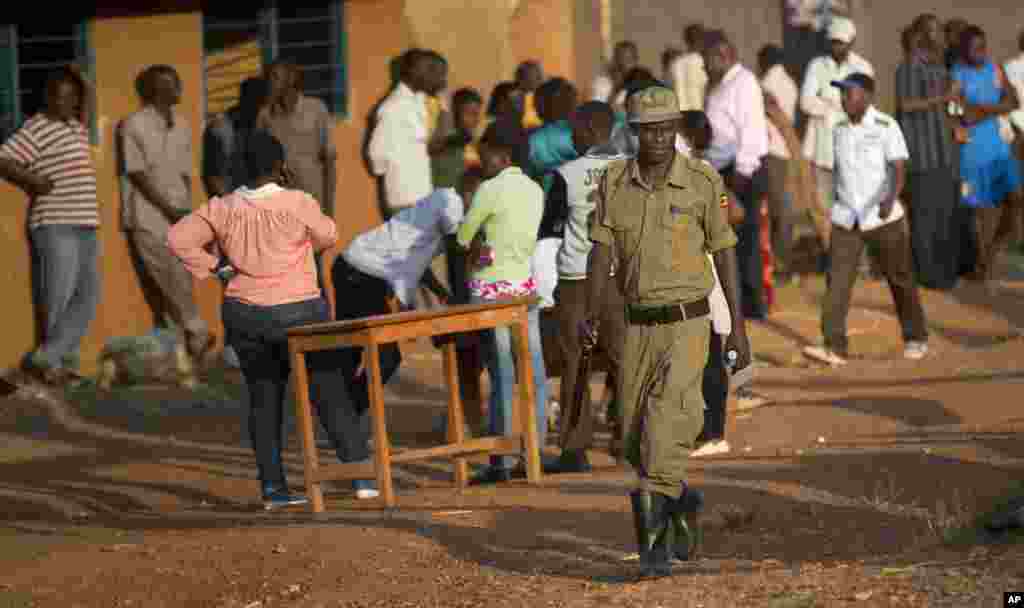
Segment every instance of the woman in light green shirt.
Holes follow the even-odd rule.
[[[480,186],[456,235],[459,246],[468,250],[477,234],[483,233],[484,253],[474,263],[469,282],[471,302],[484,303],[515,297],[535,295],[535,284],[531,271],[531,263],[544,206],[543,191],[512,161],[523,142],[520,135],[493,124],[480,141],[481,166],[488,180]],[[489,430],[492,435],[509,435],[513,434],[512,415],[516,370],[509,327],[502,327],[484,332],[484,352],[489,374],[492,379],[489,406]],[[535,305],[530,308],[528,343],[532,362],[538,442],[543,447],[547,424],[545,414],[547,397],[546,374],[541,344],[539,311]],[[513,458],[496,456],[487,471],[473,480],[474,484],[493,483],[512,479]]]

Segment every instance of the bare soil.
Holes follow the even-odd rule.
[[[858,286],[850,323],[855,360],[843,369],[825,369],[803,360],[799,349],[817,339],[820,279],[782,289],[778,309],[769,321],[750,326],[760,365],[756,388],[770,403],[738,416],[729,437],[734,451],[725,457],[692,462],[692,482],[708,496],[706,543],[699,559],[676,566],[673,578],[638,582],[627,494],[634,475],[608,457],[604,432],[591,451],[593,474],[548,476],[538,488],[519,483],[455,492],[447,462],[398,466],[399,508],[386,512],[370,501],[358,502],[344,486],[330,488],[327,513],[317,517],[300,510],[267,514],[258,508],[253,459],[247,443],[245,391],[231,373],[217,373],[198,394],[157,387],[120,389],[103,396],[87,388],[61,395],[27,388],[0,401],[0,606],[409,607],[767,606],[775,608],[822,606],[998,606],[1004,591],[1024,589],[1024,546],[1019,535],[997,536],[978,531],[977,520],[1024,481],[1024,338],[1024,282],[1007,282],[995,297],[969,285],[947,293],[923,293],[932,333],[930,357],[921,363],[902,360],[899,330],[885,285],[871,281]],[[438,355],[428,343],[407,344],[403,371],[387,390],[389,435],[398,448],[442,442],[435,421],[445,408]],[[302,478],[292,422],[287,460],[293,484]]]

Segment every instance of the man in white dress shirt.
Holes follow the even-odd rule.
[[[751,71],[739,63],[736,47],[720,29],[707,32],[705,39],[704,62],[710,79],[705,112],[712,125],[713,139],[705,157],[721,175],[745,211],[744,221],[736,230],[739,241],[736,252],[739,264],[743,310],[747,318],[762,319],[767,315],[767,306],[763,296],[762,261],[759,243],[760,235],[760,200],[765,180],[762,159],[768,152],[768,126],[762,90],[757,78]]]
[[[824,345],[807,347],[803,353],[810,358],[835,366],[845,364],[848,357],[847,318],[859,261],[866,243],[878,247],[880,265],[893,295],[905,343],[904,358],[918,360],[927,355],[927,327],[914,276],[907,225],[903,208],[898,198],[905,184],[905,163],[909,156],[904,136],[896,120],[877,110],[872,103],[875,89],[874,79],[865,74],[854,74],[833,84],[842,91],[842,103],[847,117],[834,127],[836,199],[832,209],[831,265],[829,271],[829,285],[822,313]]]
[[[436,95],[446,88],[447,64],[444,58],[436,52],[422,49],[411,49],[402,56],[400,64],[400,81],[377,110],[377,123],[372,135],[368,152],[371,167],[375,175],[383,177],[384,201],[388,216],[415,204],[432,192],[431,160],[428,149],[429,133],[427,118],[426,97]]]
[[[441,302],[447,302],[451,296],[431,270],[431,261],[446,249],[446,239],[453,237],[465,213],[463,198],[452,188],[437,189],[413,205],[400,211],[382,225],[357,235],[335,260],[332,270],[332,280],[335,291],[336,319],[340,321],[392,313],[389,300],[396,297],[403,311],[416,308],[418,289],[421,285],[432,292]],[[359,369],[362,352],[361,348],[347,348],[343,371],[359,410],[364,412],[368,404],[365,373]],[[397,343],[380,346],[379,354],[384,384],[396,372],[401,362],[401,355]]]
[[[830,84],[854,73],[861,73],[874,77],[874,69],[868,61],[851,50],[856,38],[856,25],[846,17],[834,17],[828,29],[830,53],[813,59],[807,68],[800,94],[800,108],[808,117],[804,142],[804,155],[814,167],[819,196],[826,210],[831,206],[834,191],[833,178],[834,156],[832,134],[835,125],[846,119],[842,106],[840,92]]]

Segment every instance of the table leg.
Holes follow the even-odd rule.
[[[296,414],[302,444],[304,461],[304,475],[307,494],[313,512],[320,513],[324,511],[324,501],[320,483],[315,480],[319,464],[309,394],[309,378],[306,362],[305,354],[301,352],[292,352],[292,371],[294,375],[294,383]]]
[[[454,340],[444,343],[442,351],[445,376],[449,394],[448,405],[448,422],[447,443],[461,444],[465,439],[465,421],[462,404],[456,347]],[[454,471],[455,483],[458,488],[465,488],[468,481],[468,465],[465,457],[456,457],[454,461]]]
[[[390,449],[386,427],[385,410],[383,400],[383,389],[378,344],[371,339],[364,352],[367,360],[368,385],[370,409],[372,417],[374,439],[375,465],[379,489],[385,506],[393,508],[395,501],[391,472]]]
[[[542,470],[540,456],[540,448],[538,440],[535,402],[536,396],[534,392],[532,364],[529,348],[529,324],[528,313],[524,305],[522,314],[519,320],[515,325],[518,342],[516,350],[520,395],[517,406],[520,412],[519,423],[526,453],[526,468],[527,478],[530,483],[538,483],[541,478]]]

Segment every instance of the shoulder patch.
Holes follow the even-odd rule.
[[[719,204],[720,208],[725,209],[729,207],[729,194],[723,193],[720,197]]]

